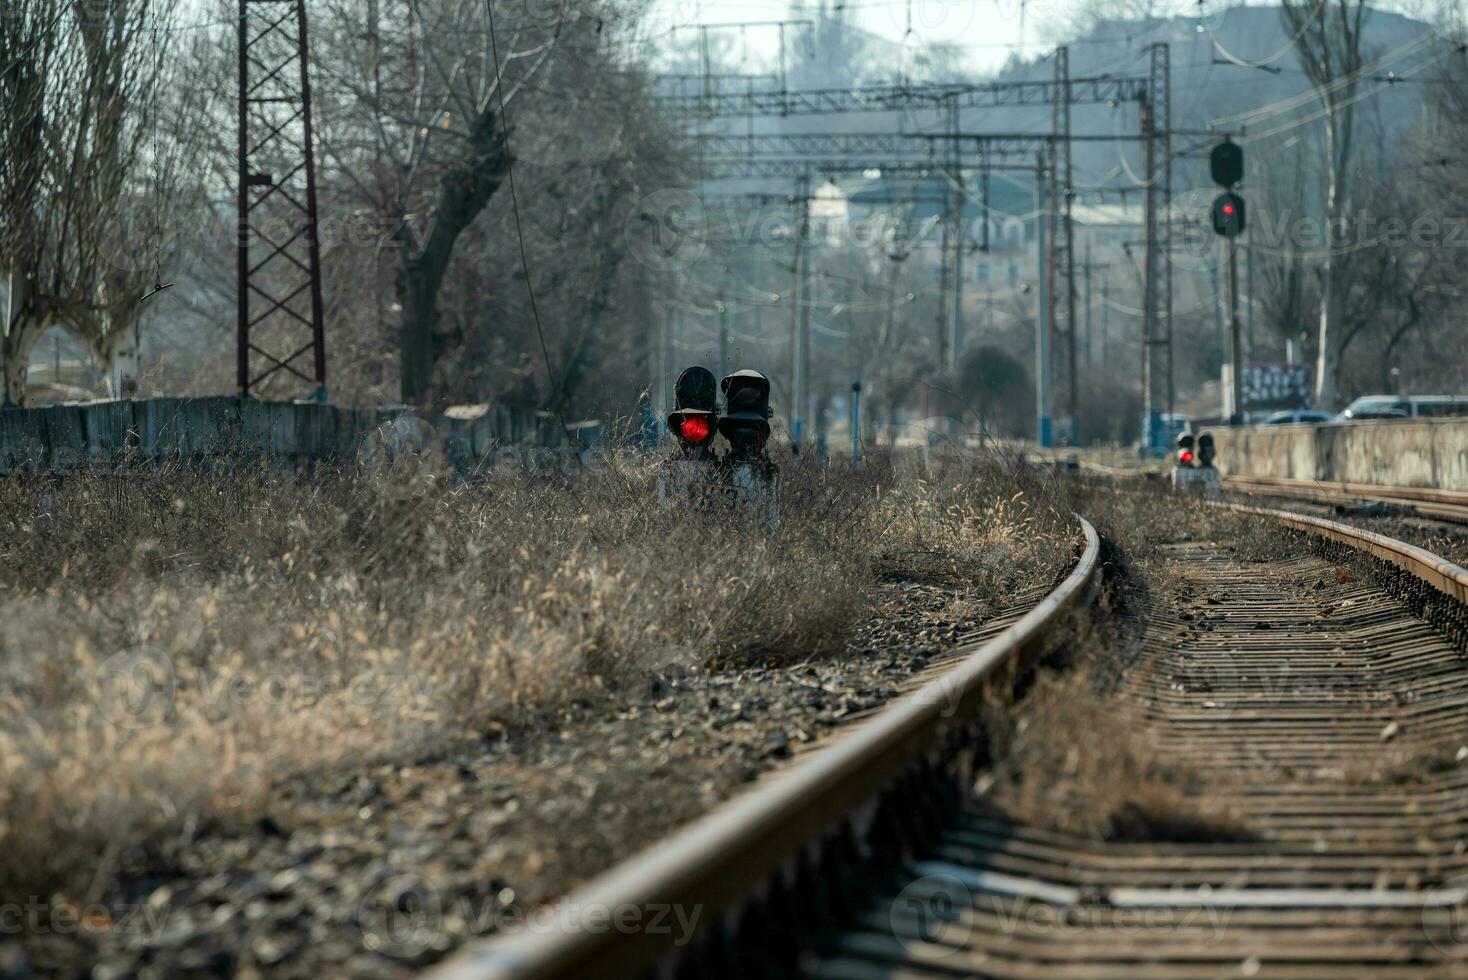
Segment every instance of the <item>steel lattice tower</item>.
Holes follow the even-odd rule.
[[[1165,411],[1170,414],[1174,409],[1172,333],[1171,192],[1170,51],[1167,43],[1156,43],[1151,48],[1148,101],[1143,105],[1144,168],[1146,183],[1146,241],[1143,340],[1143,377],[1144,423],[1149,429],[1146,441],[1150,445],[1150,426],[1157,409],[1155,348],[1165,347]]]
[[[1057,306],[1063,301],[1066,327],[1066,417],[1073,428],[1079,411],[1079,382],[1076,358],[1073,207],[1073,162],[1071,123],[1071,90],[1068,49],[1062,45],[1055,51],[1054,84],[1055,97],[1052,104],[1052,139],[1050,143],[1050,230],[1048,264],[1051,335],[1055,332]],[[1073,442],[1078,434],[1072,430],[1067,434]]]
[[[304,0],[239,0],[238,186],[237,383],[241,396],[253,396],[261,384],[277,374],[289,374],[312,386],[311,395],[324,402],[326,386],[322,285],[308,59],[307,27]]]

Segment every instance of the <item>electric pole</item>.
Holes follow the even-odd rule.
[[[797,181],[794,203],[796,211],[792,274],[790,410],[789,414],[791,440],[798,445],[802,439],[805,416],[803,381],[805,374],[805,361],[809,323],[809,259],[805,252],[809,230],[809,174],[808,169]]]
[[[1052,442],[1050,345],[1052,323],[1049,282],[1050,264],[1048,260],[1047,226],[1050,221],[1046,206],[1045,171],[1045,156],[1041,152],[1036,158],[1035,195],[1037,273],[1036,358],[1037,440],[1042,449],[1050,447]]]

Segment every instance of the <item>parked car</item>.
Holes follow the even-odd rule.
[[[1402,418],[1468,416],[1468,396],[1416,395],[1412,396],[1370,395],[1355,399],[1338,417],[1343,421]]]
[[[1316,424],[1334,421],[1336,416],[1328,412],[1316,410],[1299,409],[1278,411],[1266,417],[1261,424],[1268,425],[1293,424]]]

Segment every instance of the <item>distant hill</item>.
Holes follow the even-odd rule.
[[[1230,9],[1210,18],[1177,18],[1147,22],[1110,20],[1069,41],[1072,77],[1146,76],[1149,45],[1163,40],[1171,44],[1173,129],[1240,131],[1241,114],[1303,96],[1294,107],[1249,121],[1243,133],[1282,148],[1300,145],[1296,137],[1311,130],[1310,124],[1296,125],[1276,135],[1265,135],[1319,109],[1276,7],[1250,6]],[[1364,74],[1361,92],[1376,92],[1359,103],[1360,138],[1364,144],[1386,152],[1405,129],[1420,117],[1425,86],[1410,82],[1386,84],[1386,74],[1408,75],[1443,49],[1429,25],[1398,14],[1376,11],[1368,15],[1365,45],[1372,69]],[[1018,109],[975,110],[965,116],[964,127],[995,131],[1049,129],[1049,110],[1041,106]],[[1128,182],[1117,151],[1103,144],[1077,147],[1078,185]],[[1135,109],[1088,106],[1073,109],[1073,130],[1078,133],[1133,132],[1137,126]],[[1054,71],[1050,57],[1011,63],[996,80],[1048,80]],[[1175,183],[1179,189],[1207,182],[1203,163],[1178,162]],[[1227,64],[1232,60],[1268,63],[1269,70]],[[1127,153],[1129,165],[1135,167],[1135,153]]]

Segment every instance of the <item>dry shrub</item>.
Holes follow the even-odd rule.
[[[665,513],[655,505],[655,465],[644,458],[616,453],[585,473],[544,474],[525,464],[504,464],[473,485],[450,485],[433,467],[298,475],[241,462],[159,472],[101,472],[0,481],[0,616],[0,691],[0,896],[94,893],[126,855],[166,867],[172,849],[215,824],[257,821],[274,794],[290,781],[384,761],[402,763],[510,728],[556,724],[556,710],[571,700],[615,699],[617,688],[659,672],[700,670],[753,658],[838,655],[869,610],[880,572],[961,581],[970,593],[1045,584],[1074,547],[1074,527],[1049,488],[1032,483],[1020,498],[1001,464],[973,460],[909,470],[891,460],[875,460],[858,475],[809,461],[787,464],[782,526],[774,536],[706,512]]]
[[[1049,580],[1036,570],[1048,569],[1052,574],[1064,568],[1078,540],[1075,520],[1065,502],[1067,489],[1058,484],[1055,475],[1001,456],[952,453],[938,457],[937,465],[921,469],[919,456],[882,457],[875,478],[880,489],[884,477],[893,489],[882,496],[885,546],[879,554],[878,571],[890,577],[946,586],[976,586],[986,593],[1001,594]]]
[[[1277,527],[1272,541],[1258,518],[1227,513],[1172,494],[1164,488],[1095,485],[1080,489],[1075,506],[1098,526],[1108,543],[1109,572],[1095,619],[1039,670],[1021,702],[994,713],[989,728],[995,765],[979,781],[982,802],[1007,818],[1103,841],[1210,841],[1247,839],[1253,835],[1233,788],[1211,772],[1206,780],[1189,768],[1173,764],[1166,752],[1167,735],[1121,685],[1126,673],[1145,668],[1142,642],[1153,610],[1176,607],[1195,587],[1184,569],[1167,559],[1166,546],[1187,541],[1209,540],[1256,550],[1279,549]]]
[[[1210,841],[1247,839],[1249,833],[1240,813],[1212,780],[1205,786],[1187,769],[1170,764],[1162,747],[1165,738],[1125,698],[1100,683],[1093,669],[1084,664],[1064,673],[1047,672],[1038,678],[1024,705],[1007,724],[992,726],[1002,761],[978,780],[982,801],[1010,819],[1102,841]]]

